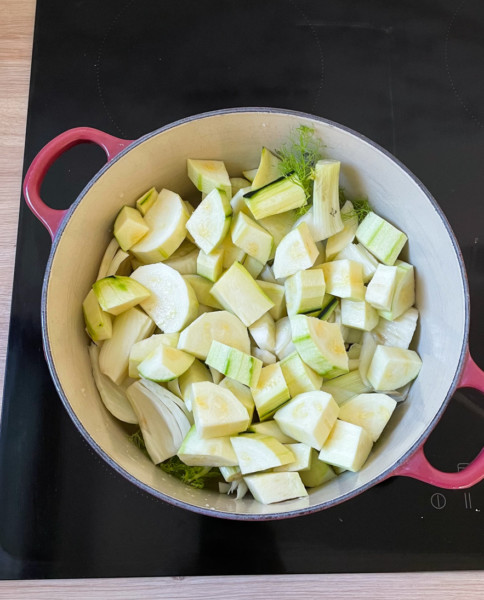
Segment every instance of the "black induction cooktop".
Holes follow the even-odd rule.
[[[64,130],[84,124],[132,140],[176,119],[213,109],[241,106],[272,106],[309,112],[342,123],[370,137],[396,155],[426,184],[443,208],[459,240],[468,270],[472,308],[470,343],[475,360],[484,366],[484,168],[484,4],[476,0],[338,0],[199,0],[77,1],[38,0],[25,153],[25,168],[45,143]],[[445,491],[411,480],[396,477],[341,505],[319,513],[286,521],[251,523],[225,521],[185,512],[142,493],[101,461],[75,429],[56,394],[43,355],[40,326],[40,297],[43,274],[50,249],[50,237],[22,202],[21,206],[0,445],[0,577],[5,578],[38,578],[250,574],[473,569],[484,569],[484,482],[467,491]],[[482,447],[484,422],[483,396],[472,390],[459,390],[425,447],[429,458],[438,469],[455,470],[472,459]],[[41,191],[46,201],[55,208],[67,208],[105,160],[100,148],[85,145],[72,149],[52,166]]]

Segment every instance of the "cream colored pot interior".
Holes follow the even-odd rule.
[[[176,500],[204,510],[252,516],[278,516],[332,502],[371,484],[407,453],[426,431],[445,399],[458,367],[465,333],[465,294],[458,258],[450,236],[437,211],[413,179],[380,150],[356,136],[333,125],[291,114],[264,112],[237,112],[209,116],[181,123],[146,139],[115,161],[89,188],[69,220],[58,242],[49,276],[46,301],[48,342],[57,379],[75,416],[95,444],[125,472],[146,486]],[[418,305],[421,316],[415,347],[423,360],[423,367],[407,401],[398,406],[386,431],[374,449],[363,470],[356,474],[346,473],[319,489],[311,491],[308,498],[267,506],[245,499],[240,502],[219,493],[191,489],[156,468],[127,438],[126,428],[106,411],[97,393],[91,373],[81,311],[81,303],[95,278],[100,260],[111,237],[113,220],[122,204],[131,203],[151,186],[172,189],[185,198],[194,197],[194,188],[186,177],[186,158],[223,159],[231,175],[236,176],[244,169],[257,167],[261,145],[276,149],[299,124],[313,125],[326,146],[327,156],[341,160],[343,184],[348,192],[367,195],[377,212],[408,234],[409,242],[405,257],[416,266]]]

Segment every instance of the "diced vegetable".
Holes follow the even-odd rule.
[[[407,236],[387,221],[373,212],[369,212],[357,229],[356,236],[359,242],[379,260],[386,265],[390,266],[394,264],[407,240]]]
[[[214,188],[202,201],[188,220],[186,224],[187,229],[193,237],[197,245],[207,254],[219,247],[228,232],[230,227],[232,210],[228,195],[223,191]]]
[[[274,303],[270,300],[243,266],[236,261],[219,279],[213,286],[211,293],[220,303],[225,309],[230,311],[237,315],[244,324],[248,327],[274,306]]]
[[[106,273],[106,277],[113,276],[113,275],[126,276],[130,275],[132,270],[131,263],[131,258],[129,253],[122,251],[124,250],[119,249],[116,253],[108,268]]]
[[[269,310],[269,314],[277,321],[286,314],[285,293],[285,287],[274,282],[270,282],[259,279],[258,278],[257,283],[262,290],[266,295],[275,305]]]
[[[373,356],[368,370],[367,377],[374,389],[378,391],[394,390],[402,387],[417,377],[422,365],[422,361],[416,352],[412,350],[405,349],[387,346],[378,345]]]
[[[231,438],[231,443],[237,457],[239,466],[243,475],[272,468],[286,464],[294,461],[294,454],[287,447],[271,436],[255,433],[244,434]]]
[[[366,331],[370,331],[375,328],[379,320],[378,312],[367,301],[355,301],[347,299],[341,299],[341,314],[342,324],[348,327]]]
[[[247,255],[244,259],[242,263],[243,267],[248,271],[251,276],[255,279],[259,276],[262,271],[264,267],[264,264],[260,262],[256,259],[249,255]]]
[[[275,352],[278,358],[281,360],[297,350],[292,340],[292,332],[291,323],[289,317],[284,317],[276,322],[276,337]]]
[[[138,369],[141,376],[147,379],[157,382],[165,382],[176,378],[183,374],[191,365],[196,358],[178,349],[162,344],[160,344],[152,353],[139,364]]]
[[[230,180],[232,191],[232,197],[242,189],[249,188],[250,188],[251,184],[251,182],[244,178],[238,177],[231,177]]]
[[[139,304],[151,296],[150,291],[142,285],[129,277],[119,276],[111,276],[97,280],[93,285],[93,289],[100,306],[104,311],[114,315],[118,315],[127,310]]]
[[[250,354],[250,342],[247,329],[238,317],[226,311],[215,311],[217,312],[203,314],[181,332],[178,345],[178,348],[187,352],[202,360],[206,360],[213,340],[218,341],[237,349],[247,354]]]
[[[145,223],[143,218],[139,211],[132,207],[128,206],[124,206],[120,211],[114,223],[114,235],[123,251],[127,251],[144,237],[149,230],[149,226]]]
[[[151,335],[154,331],[155,325],[151,319],[144,313],[137,308],[132,308],[115,317],[113,324],[112,337],[104,342],[101,348],[99,358],[99,364],[101,372],[109,377],[117,384],[121,384],[128,374],[129,353],[133,344]]]
[[[287,471],[292,472],[298,472],[310,470],[313,449],[308,445],[301,443],[289,443],[287,446],[295,456],[295,461],[279,467],[274,467],[274,472],[283,472]]]
[[[185,204],[179,195],[167,189],[163,189],[151,207],[146,213],[144,219],[150,230],[139,242],[132,246],[130,250],[139,261],[145,264],[152,264],[170,257],[181,244],[186,236],[186,226],[189,215]]]
[[[164,261],[164,265],[168,266],[176,270],[180,275],[191,274],[197,274],[197,260],[199,252],[198,248],[191,242],[187,239],[185,239],[180,246],[170,257],[170,258]],[[141,265],[136,265],[136,269]]]
[[[398,347],[408,349],[416,329],[418,317],[418,309],[411,307],[399,317],[391,321],[385,319],[381,319],[373,331],[374,336],[378,342],[383,345]]]
[[[298,183],[284,177],[282,177],[265,186],[247,193],[244,196],[246,203],[254,217],[258,220],[273,215],[285,212],[305,205],[307,201],[304,191]]]
[[[326,292],[332,295],[353,300],[364,300],[366,291],[363,282],[363,269],[361,264],[350,260],[344,259],[325,263],[320,267],[323,269],[326,285]]]
[[[340,405],[356,395],[368,392],[372,389],[370,384],[364,383],[358,370],[353,370],[348,373],[324,382],[321,388],[322,390],[332,395],[336,403]]]
[[[299,394],[306,392],[320,390],[323,378],[305,364],[297,352],[293,352],[280,361],[280,365],[292,399]]]
[[[154,203],[158,197],[158,193],[156,189],[152,187],[136,201],[136,207],[142,215],[145,215],[146,213],[151,207]]]
[[[192,397],[192,409],[197,433],[202,438],[212,438],[230,436],[246,430],[249,424],[249,414],[243,405],[230,390],[209,382],[196,382],[191,385]]]
[[[284,237],[291,231],[297,220],[297,210],[291,210],[279,214],[266,217],[258,220],[259,225],[260,225],[272,235],[273,239],[273,249],[270,256],[270,260],[274,258],[276,248]]]
[[[176,332],[175,334],[155,334],[132,345],[129,355],[129,377],[134,378],[139,378],[138,365],[145,359],[160,345],[164,344],[176,349],[179,336]]]
[[[82,305],[84,318],[88,335],[92,340],[96,342],[108,339],[112,336],[112,317],[109,313],[102,310],[100,306],[94,290],[92,288],[87,295]]]
[[[195,359],[189,369],[180,376],[178,380],[181,397],[182,397],[188,410],[191,410],[192,395],[191,386],[193,383],[206,381],[213,382],[211,374],[208,368],[201,362],[197,359]]]
[[[257,384],[251,387],[251,390],[260,421],[265,421],[272,417],[277,410],[290,398],[290,393],[281,369],[280,363],[275,363],[262,368]]]
[[[194,425],[186,436],[177,453],[178,457],[186,464],[190,466],[197,466],[218,467],[230,469],[235,469],[237,466],[237,459],[232,447],[229,437],[218,437],[209,439],[201,437],[197,431]]]
[[[345,259],[360,263],[363,268],[363,282],[368,283],[374,275],[379,263],[366,249],[362,244],[354,244],[349,244],[335,256],[335,260],[341,260]]]
[[[314,169],[313,208],[314,232],[316,235],[313,241],[319,241],[324,240],[343,230],[344,226],[341,218],[339,198],[339,184],[340,162],[328,159],[324,159],[317,162]]]
[[[398,260],[394,263],[397,269],[395,288],[390,311],[379,311],[379,315],[388,320],[393,320],[397,318],[413,305],[415,301],[415,283],[414,266],[402,261]]]
[[[392,302],[395,290],[398,268],[394,266],[389,266],[380,264],[377,269],[367,287],[365,298],[366,302],[372,305],[374,308],[386,311],[390,311],[392,306]]]
[[[217,281],[221,274],[223,269],[224,251],[222,247],[207,254],[201,249],[197,258],[197,274],[204,277],[213,282]]]
[[[367,375],[369,367],[377,346],[377,342],[375,336],[369,332],[364,332],[362,340],[362,346],[360,351],[360,355],[359,372],[363,383],[369,387],[372,387],[368,380]],[[361,393],[368,390],[361,390],[361,392],[355,392],[357,393]]]
[[[232,223],[231,234],[232,243],[244,250],[248,255],[253,257],[263,264],[267,262],[271,254],[273,243],[272,235],[243,212],[239,212]]]
[[[242,173],[244,176],[249,182],[253,182],[258,170],[258,168],[253,168],[255,169],[251,169],[243,171],[242,172]]]
[[[303,315],[295,315],[290,318],[292,333],[292,339],[299,354],[305,363],[320,375],[327,377],[335,376],[348,371],[348,360],[341,331],[338,325]]]
[[[172,268],[162,263],[151,265],[141,266],[132,273],[131,278],[145,286],[151,292],[151,296],[142,302],[141,306],[155,322],[158,327],[165,333],[178,332],[196,318],[198,307],[198,303],[195,292],[179,273]]]
[[[311,464],[309,470],[302,471],[300,474],[301,480],[306,487],[317,487],[328,481],[335,478],[336,474],[332,468],[327,464],[319,460],[318,454],[316,450],[312,449]]]
[[[223,265],[223,269],[229,269],[234,262],[242,263],[246,257],[246,253],[240,248],[234,245],[231,239],[231,235],[227,235],[219,247],[221,250],[222,248],[224,252]]]
[[[239,466],[230,466],[226,467],[222,465],[219,469],[225,481],[230,483],[236,480],[241,480],[242,476]],[[233,450],[232,446],[229,439],[230,448]],[[235,457],[235,452],[234,455]],[[236,456],[235,459],[236,461]]]
[[[199,275],[190,274],[184,276],[185,281],[191,286],[195,293],[199,304],[221,310],[224,308],[222,306],[211,293],[213,283],[209,280]]]
[[[397,404],[394,400],[385,394],[373,393],[366,393],[354,397],[340,406],[340,411],[339,418],[344,421],[358,425],[367,431],[373,442],[377,441],[390,418]]]
[[[276,340],[275,339],[275,331],[276,329],[274,320],[269,313],[266,313],[256,321],[249,327],[249,331],[259,348],[270,352],[274,352]]]
[[[235,348],[214,340],[211,345],[210,350],[206,359],[207,364],[225,375],[234,379],[239,382],[252,388],[256,386],[262,369],[262,362],[258,359]]]
[[[256,500],[264,504],[269,504],[295,498],[303,497],[308,495],[300,476],[297,472],[285,472],[283,473],[262,473],[248,476],[244,478],[252,494]]]
[[[297,271],[310,268],[314,264],[319,252],[312,238],[307,224],[301,223],[298,227],[287,234],[279,244],[276,250],[273,266],[274,275],[277,279],[295,274]]]
[[[231,183],[227,171],[223,162],[216,160],[203,160],[187,159],[187,172],[189,178],[198,190],[208,195],[215,189],[223,190],[230,200],[232,190]]]
[[[280,171],[279,167],[281,160],[266,148],[262,147],[260,162],[255,176],[252,182],[252,189],[258,189],[274,181],[280,177]]]
[[[325,283],[324,274],[322,269],[311,269],[299,271],[285,280],[285,296],[288,315],[300,313],[305,313],[322,308],[323,299],[325,294]]]
[[[298,441],[320,450],[328,436],[339,414],[339,408],[331,395],[321,391],[315,391],[299,394],[275,413],[274,418],[283,432]]]
[[[262,422],[254,423],[249,427],[249,432],[257,433],[273,437],[283,444],[289,444],[294,443],[297,441],[283,433],[276,421],[272,420]]]
[[[227,389],[231,391],[237,399],[241,402],[248,412],[250,421],[252,420],[253,415],[255,406],[253,397],[250,388],[233,379],[226,377],[220,381],[219,386]]]
[[[322,461],[347,470],[355,472],[360,470],[367,458],[372,448],[373,443],[369,434],[361,427],[338,419],[335,424],[321,450],[318,458]]]
[[[326,245],[326,261],[333,260],[339,252],[345,248],[349,244],[353,242],[358,226],[358,217],[352,203],[347,200],[341,209],[341,216],[343,224],[343,229],[328,238]]]

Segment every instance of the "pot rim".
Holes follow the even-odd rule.
[[[384,148],[364,135],[348,127],[328,119],[300,111],[267,107],[238,107],[205,112],[177,120],[147,134],[132,142],[115,157],[104,165],[86,185],[68,210],[54,238],[44,276],[41,300],[41,315],[42,337],[46,360],[56,389],[69,415],[79,431],[94,451],[118,473],[150,496],[168,503],[206,516],[243,521],[263,521],[287,519],[314,513],[337,505],[356,496],[392,476],[393,472],[405,463],[424,443],[442,416],[457,386],[463,370],[468,344],[470,313],[470,299],[468,281],[463,257],[456,237],[444,213],[430,192],[416,176],[399,160]],[[54,256],[68,222],[84,197],[90,189],[114,163],[140,144],[159,134],[179,126],[198,120],[211,117],[239,113],[262,113],[288,115],[320,122],[343,131],[367,143],[392,161],[409,176],[425,195],[444,224],[457,256],[463,285],[465,310],[464,331],[459,359],[451,385],[439,409],[419,439],[391,466],[370,481],[339,497],[316,505],[282,513],[246,514],[209,509],[176,499],[161,492],[140,481],[123,468],[104,451],[91,436],[80,421],[71,406],[59,380],[52,355],[47,329],[47,293]]]

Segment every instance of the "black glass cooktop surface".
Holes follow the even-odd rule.
[[[397,3],[374,0],[323,2],[315,0],[201,0],[79,1],[38,0],[25,154],[25,166],[51,138],[69,128],[85,124],[131,140],[187,115],[225,107],[270,106],[306,111],[342,123],[368,136],[396,155],[426,184],[444,210],[460,242],[468,270],[472,308],[470,343],[475,360],[484,366],[484,204],[481,197],[484,186],[484,4],[476,0],[402,0]],[[47,233],[22,203],[21,208],[0,446],[0,577],[5,578],[38,578],[248,574],[475,569],[484,569],[484,482],[467,491],[443,491],[413,480],[394,478],[341,505],[320,513],[285,521],[258,523],[233,522],[204,517],[168,505],[139,491],[101,461],[75,429],[56,394],[43,356],[40,325],[40,292],[51,241]],[[452,471],[471,460],[482,447],[484,422],[483,395],[471,390],[458,391],[425,448],[435,467]],[[51,169],[42,188],[43,197],[52,207],[66,208],[105,161],[101,149],[85,144],[66,153]]]

